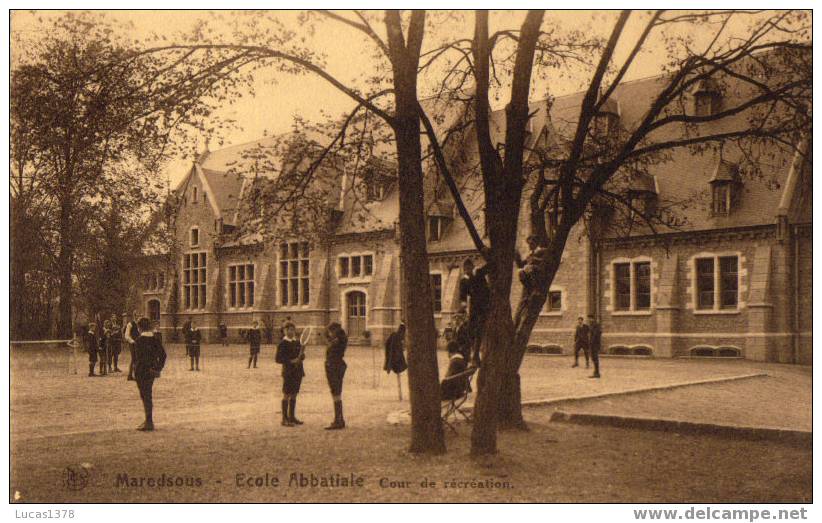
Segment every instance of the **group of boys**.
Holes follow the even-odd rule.
[[[575,330],[574,345],[574,363],[572,367],[579,367],[579,352],[583,351],[585,359],[585,367],[589,369],[589,360],[592,360],[594,364],[594,372],[589,378],[600,378],[599,354],[601,347],[601,342],[602,330],[600,325],[593,317],[589,317],[589,323],[586,324],[583,317],[579,317],[577,326]]]
[[[490,304],[490,291],[488,281],[489,265],[484,265],[476,270],[471,259],[466,259],[463,264],[463,275],[460,280],[459,289],[461,308],[454,318],[447,347],[451,363],[457,363],[456,367],[467,368],[469,360],[474,366],[480,367],[480,344]],[[578,367],[579,351],[584,352],[587,369],[591,360],[594,364],[594,372],[590,378],[600,378],[599,356],[602,332],[601,325],[591,316],[587,325],[581,316],[575,332],[574,349],[574,367]],[[530,235],[527,240],[529,252],[524,259],[516,252],[516,264],[520,268],[519,278],[523,286],[523,292],[528,293],[542,281],[541,269],[548,255],[547,249],[541,245],[536,237]],[[455,357],[462,357],[462,362],[454,362]]]
[[[103,321],[102,328],[98,328],[95,322],[89,323],[83,334],[84,347],[89,357],[89,377],[102,376],[112,373],[120,373],[119,365],[119,357],[122,346],[122,333],[116,315],[112,314],[111,319]],[[95,369],[99,364],[98,374],[95,374]]]
[[[82,330],[80,337],[84,348],[88,355],[89,369],[88,377],[104,376],[110,373],[121,373],[119,366],[119,358],[124,346],[128,346],[130,358],[127,380],[134,381],[135,344],[140,333],[137,324],[138,312],[134,311],[129,321],[121,326],[118,321],[116,315],[112,314],[110,319],[103,322],[100,328],[95,321],[90,323]],[[157,322],[154,326],[153,336],[161,337]]]

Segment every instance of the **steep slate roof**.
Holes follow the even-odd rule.
[[[678,231],[691,231],[774,224],[782,192],[794,155],[792,151],[771,148],[763,154],[760,162],[761,176],[741,176],[741,196],[729,216],[715,216],[711,213],[710,182],[718,171],[722,178],[728,169],[720,167],[720,161],[726,166],[740,164],[744,155],[734,146],[726,146],[721,153],[694,154],[686,147],[670,151],[670,161],[649,167],[649,173],[638,181],[641,186],[658,193],[660,202],[688,202],[678,213],[687,221]],[[619,124],[628,129],[636,126],[647,111],[655,96],[665,86],[665,77],[658,76],[623,83],[615,89],[609,111],[619,111]],[[555,139],[559,136],[569,139],[575,130],[585,92],[579,92],[555,98],[550,110],[550,118],[546,120],[547,101],[531,103],[532,111],[537,111],[532,121],[533,137],[545,127]],[[473,244],[461,219],[457,215],[442,239],[429,245],[430,252],[443,252],[473,249]],[[735,117],[701,125],[706,132],[716,133],[737,129],[747,124],[748,115],[743,113]],[[466,199],[466,207],[479,218],[474,220],[480,233],[483,226],[481,187]],[[491,116],[492,139],[496,144],[504,140],[505,116],[503,110],[497,110]],[[671,125],[650,135],[655,141],[672,140],[683,136],[683,126]],[[475,140],[466,145],[473,155],[477,155]],[[521,210],[527,212],[526,201]],[[642,233],[641,228],[633,233]]]
[[[716,176],[725,177],[726,169],[721,165],[732,166],[740,161],[742,153],[730,146],[717,153],[694,154],[686,147],[669,152],[670,161],[651,166],[648,174],[631,184],[657,193],[661,202],[689,202],[681,212],[687,223],[679,230],[692,231],[769,224],[774,222],[784,183],[794,158],[788,151],[768,151],[772,155],[761,163],[762,177],[742,177],[742,194],[729,216],[712,216],[710,202],[710,181]],[[217,203],[221,209],[234,209],[242,191],[243,181],[251,173],[243,156],[276,147],[285,134],[211,152],[202,161],[203,172],[217,195]],[[528,147],[532,149],[536,141],[547,134],[549,141],[556,142],[572,137],[578,119],[584,92],[578,92],[550,100],[542,100],[531,103],[530,137]],[[398,190],[395,182],[382,200],[354,205],[350,193],[341,181],[343,216],[336,230],[337,234],[365,233],[393,228],[399,214]],[[655,96],[665,85],[665,76],[658,76],[623,83],[616,88],[603,111],[619,114],[619,124],[628,130],[637,125],[648,109]],[[464,202],[480,232],[484,230],[482,183],[477,169],[466,172],[455,173],[463,195]],[[451,103],[438,99],[428,99],[421,102],[428,112],[439,135],[444,135],[448,129],[460,122],[469,108],[467,104]],[[454,211],[452,222],[439,242],[428,244],[431,253],[473,250],[474,246],[460,217]],[[426,210],[436,209],[438,214],[453,207],[449,193],[438,189],[440,201],[434,201],[428,191],[437,185],[426,183]],[[709,132],[727,131],[746,124],[747,115],[743,114],[701,126]],[[505,110],[492,112],[490,125],[493,143],[504,143]],[[465,135],[467,141],[456,145],[474,164],[478,164],[478,151],[473,129],[469,128]],[[655,132],[650,138],[659,141],[682,137],[683,127],[672,125]],[[429,179],[436,175],[430,160],[424,168]],[[387,158],[392,155],[393,144],[384,144],[382,152]],[[526,201],[521,210],[527,212]],[[423,136],[423,148],[428,145]]]

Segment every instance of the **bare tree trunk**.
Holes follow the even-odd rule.
[[[426,248],[425,225],[421,195],[423,190],[420,156],[420,145],[418,119],[414,110],[412,118],[398,118],[397,143],[399,155],[400,240],[401,258],[401,281],[404,289],[414,289],[414,293],[406,292],[403,297],[407,329],[409,377],[412,429],[411,452],[445,453],[445,442],[441,420],[435,333]]]
[[[514,321],[515,334],[513,338],[510,357],[506,362],[499,402],[499,419],[500,427],[527,430],[527,425],[522,417],[521,388],[519,370],[523,360],[531,334],[547,298],[547,292],[557,272],[568,234],[566,231],[559,231],[548,247],[550,253],[537,273],[541,275],[532,292],[523,292],[518,306]],[[537,221],[542,217],[538,216]]]
[[[489,316],[485,326],[482,345],[484,361],[478,379],[479,385],[472,436],[471,454],[475,456],[496,453],[496,434],[500,417],[501,393],[505,392],[505,402],[518,402],[517,372],[522,359],[514,347],[514,326],[511,315],[510,295],[522,191],[524,186],[523,162],[526,127],[529,117],[528,105],[534,53],[543,16],[543,11],[529,11],[522,26],[514,68],[510,102],[506,109],[505,160],[497,152],[491,138],[489,126],[490,108],[488,103],[491,51],[488,32],[488,12],[477,11],[473,47],[472,51],[475,59],[476,99],[475,105],[477,134],[485,192],[486,219],[491,247],[491,300]]]
[[[426,243],[421,152],[420,125],[417,94],[417,67],[424,26],[424,13],[414,11],[408,30],[408,43],[403,38],[399,14],[391,10],[385,15],[393,66],[396,112],[393,125],[397,142],[399,177],[398,181],[400,206],[399,211],[401,266],[401,283],[404,289],[414,289],[414,293],[404,292],[403,307],[405,314],[412,427],[410,451],[416,453],[444,453],[446,449],[440,409],[440,395],[436,348],[436,340]]]

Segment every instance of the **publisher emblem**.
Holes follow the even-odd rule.
[[[64,479],[64,485],[66,489],[73,491],[78,491],[83,489],[87,486],[89,477],[89,471],[83,467],[77,467],[69,466],[65,468]]]

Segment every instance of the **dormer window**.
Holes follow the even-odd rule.
[[[656,195],[654,192],[644,191],[629,191],[629,198],[633,212],[647,218],[653,215],[656,209]]]
[[[376,201],[382,201],[387,195],[393,182],[393,177],[382,175],[375,173],[370,173],[365,178],[366,196],[367,202]]]
[[[195,227],[191,229],[190,234],[190,246],[193,247],[197,247],[199,244],[199,229]]]
[[[712,197],[712,205],[711,209],[714,216],[726,216],[731,213],[738,199],[741,188],[741,181],[739,177],[738,166],[729,163],[723,160],[719,164],[713,178],[710,182]]]
[[[620,111],[619,102],[610,97],[600,108],[599,112],[594,116],[593,123],[593,134],[597,137],[611,138],[617,132],[619,127]]]
[[[193,204],[197,204],[198,202],[198,189],[195,185],[195,187],[193,187],[192,196],[192,202]]]
[[[427,213],[428,217],[427,227],[428,241],[437,241],[441,240],[448,225],[451,221],[453,217],[453,212],[449,205],[442,202],[435,201],[430,207]]]
[[[694,115],[702,117],[711,116],[716,114],[720,111],[722,98],[720,88],[712,78],[707,78],[700,81],[694,91]]]
[[[428,237],[429,241],[439,241],[442,237],[444,230],[444,218],[437,216],[429,216],[428,221]]]
[[[652,175],[641,173],[633,175],[628,192],[628,199],[630,203],[632,215],[638,214],[643,217],[647,218],[653,215],[656,210],[657,195],[656,180]]]

